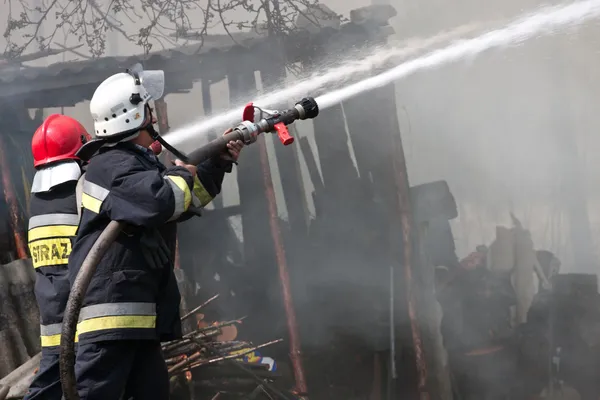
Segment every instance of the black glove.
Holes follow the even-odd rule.
[[[142,246],[142,252],[146,261],[151,269],[156,270],[161,269],[167,266],[171,258],[171,253],[162,236],[155,228],[151,230],[144,230],[140,239],[140,243]]]

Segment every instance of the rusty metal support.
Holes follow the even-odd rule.
[[[285,311],[286,312],[288,332],[290,340],[290,356],[296,383],[296,389],[300,396],[305,398],[308,392],[302,361],[300,339],[292,295],[284,244],[280,227],[275,194],[271,174],[266,145],[264,139],[257,142],[260,152],[260,159],[269,212],[269,220],[273,243],[275,248],[276,258],[279,274]]]
[[[19,206],[10,175],[11,171],[5,151],[5,143],[1,134],[0,136],[0,173],[2,176],[2,183],[5,200],[9,211],[10,223],[13,232],[15,244],[15,249],[18,259],[24,259],[28,258],[27,245],[23,232],[21,230]]]
[[[421,328],[418,319],[418,310],[416,290],[413,276],[414,262],[416,258],[413,251],[414,241],[418,233],[415,228],[412,214],[407,167],[402,142],[400,135],[397,135],[392,138],[394,149],[393,165],[394,173],[397,189],[399,213],[402,235],[402,262],[404,269],[405,283],[409,317],[411,330],[415,352],[416,363],[418,378],[418,389],[421,400],[429,400],[430,397],[427,386],[428,374],[422,337],[421,336]]]

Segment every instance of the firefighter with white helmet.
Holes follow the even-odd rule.
[[[65,115],[53,114],[47,118],[34,134],[31,147],[36,171],[31,189],[31,196],[28,241],[33,264],[36,272],[35,294],[40,313],[42,357],[38,371],[24,399],[61,399],[62,393],[59,372],[59,348],[62,320],[70,289],[67,270],[69,257],[79,221],[76,198],[76,185],[82,173],[82,163],[75,154],[91,138],[85,128],[76,120]]]
[[[78,233],[69,262],[71,285],[90,248],[111,220],[122,222],[127,226],[107,251],[89,285],[77,326],[78,348],[75,368],[79,395],[82,400],[130,398],[139,399],[169,399],[169,385],[166,365],[161,353],[160,342],[181,337],[179,309],[180,298],[173,270],[177,222],[192,217],[196,208],[205,206],[220,192],[225,173],[229,173],[243,146],[242,142],[230,142],[226,153],[196,166],[177,160],[175,166],[164,167],[148,148],[156,139],[173,152],[170,147],[152,127],[155,122],[149,102],[163,95],[164,77],[163,71],[143,71],[139,65],[125,72],[114,75],[102,82],[93,95],[90,105],[96,139],[85,145],[79,153],[82,158],[90,160],[82,185],[82,215]]]

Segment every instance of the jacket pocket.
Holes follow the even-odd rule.
[[[149,271],[135,270],[120,270],[112,273],[112,291],[111,302],[155,302],[157,297],[160,277],[157,274]]]

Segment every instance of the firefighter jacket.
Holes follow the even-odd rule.
[[[111,220],[123,222],[126,226],[102,259],[91,281],[83,303],[77,327],[77,336],[79,343],[127,339],[171,340],[181,336],[179,310],[180,296],[173,270],[176,238],[176,222],[191,217],[190,206],[201,207],[206,205],[220,192],[224,174],[231,171],[231,163],[220,159],[211,159],[198,166],[197,176],[192,176],[188,170],[178,166],[165,168],[149,150],[130,143],[120,143],[112,147],[103,148],[90,160],[82,187],[82,214],[78,232],[69,263],[71,285],[81,265],[93,244]],[[148,253],[164,246],[168,247],[168,257],[161,262],[149,262]]]
[[[58,353],[63,315],[68,298],[70,289],[67,269],[68,265],[68,260],[77,229],[79,219],[77,209],[75,191],[78,177],[81,173],[79,165],[75,162],[62,163],[52,174],[47,174],[48,170],[36,174],[34,182],[30,204],[30,215],[28,231],[28,243],[31,256],[36,273],[35,294],[40,312],[41,326],[41,345],[45,352]],[[43,179],[38,182],[41,175]]]

